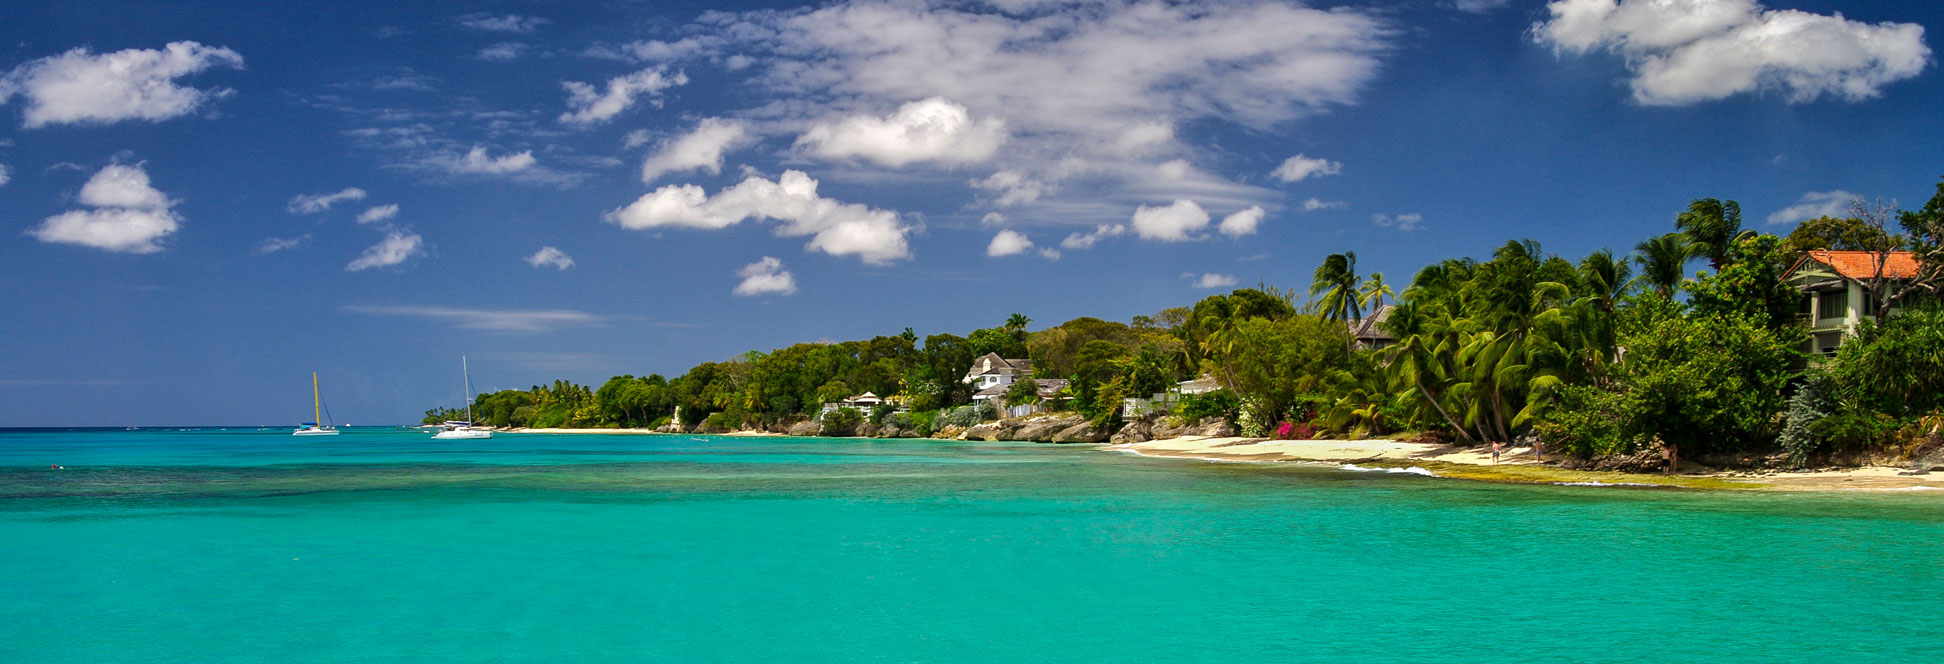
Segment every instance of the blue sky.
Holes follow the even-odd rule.
[[[1350,249],[1400,287],[1420,265],[1529,237],[1570,258],[1663,233],[1693,197],[1738,199],[1751,226],[1778,232],[1857,196],[1921,205],[1944,170],[1944,86],[1934,70],[1940,3],[1717,0],[1455,0],[1192,4],[1010,0],[981,3],[855,1],[813,5],[604,2],[248,3],[7,3],[0,19],[0,426],[289,423],[308,418],[307,373],[320,372],[336,419],[356,423],[412,422],[428,406],[461,404],[457,358],[468,354],[480,389],[683,370],[747,350],[915,331],[964,333],[1021,311],[1043,326],[1083,315],[1122,320],[1258,281],[1300,288],[1324,255]]]

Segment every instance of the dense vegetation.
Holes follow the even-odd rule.
[[[1532,240],[1509,241],[1484,259],[1456,258],[1425,267],[1397,294],[1380,274],[1358,275],[1355,253],[1332,254],[1314,272],[1307,294],[1264,284],[1121,323],[1084,317],[1033,332],[1023,314],[966,335],[904,333],[842,343],[807,343],[696,366],[679,377],[617,375],[595,390],[565,382],[479,396],[479,421],[496,426],[656,427],[679,415],[684,428],[719,430],[780,426],[814,417],[824,404],[867,391],[898,400],[907,412],[842,413],[822,430],[848,432],[868,421],[923,432],[997,416],[994,410],[970,408],[973,387],[960,381],[974,359],[987,353],[1033,359],[1036,377],[1072,381],[1043,407],[1073,410],[1103,428],[1118,427],[1123,399],[1161,394],[1180,381],[1208,375],[1225,390],[1175,403],[1176,417],[1228,416],[1245,435],[1385,435],[1407,430],[1462,443],[1543,442],[1555,451],[1582,457],[1631,454],[1645,450],[1710,454],[1781,450],[1797,463],[1935,435],[1944,401],[1944,307],[1936,296],[1944,261],[1944,181],[1921,210],[1900,212],[1857,204],[1854,217],[1811,219],[1784,238],[1744,229],[1736,202],[1701,198],[1676,217],[1673,232],[1641,241],[1625,258],[1604,250],[1573,260],[1547,253]],[[1809,358],[1801,317],[1807,299],[1779,277],[1808,251],[1825,249],[1915,252],[1922,267],[1917,280],[1869,291],[1877,313],[1832,358]],[[1388,303],[1380,327],[1395,343],[1375,350],[1358,345],[1350,333]],[[1008,403],[1042,402],[1036,391],[1022,387],[1007,392]],[[454,412],[434,409],[427,422],[452,417]],[[1902,315],[1881,316],[1893,302]]]

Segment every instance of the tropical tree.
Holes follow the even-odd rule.
[[[1396,298],[1397,293],[1385,282],[1383,273],[1373,273],[1364,280],[1360,293],[1359,304],[1369,311],[1373,312],[1383,307],[1385,297]]]
[[[1679,233],[1671,233],[1643,241],[1637,245],[1633,259],[1640,267],[1640,281],[1664,298],[1672,298],[1685,278],[1686,265],[1696,254],[1696,249],[1687,236]]]
[[[1354,251],[1328,255],[1325,260],[1314,272],[1310,294],[1322,296],[1317,302],[1318,310],[1327,320],[1343,320],[1362,317],[1358,293],[1359,280],[1356,270],[1357,257]]]
[[[1734,241],[1743,233],[1741,213],[1738,203],[1732,200],[1724,201],[1712,198],[1701,198],[1691,202],[1688,210],[1677,215],[1676,228],[1687,237],[1697,255],[1708,258],[1713,268],[1718,271],[1728,263]]]

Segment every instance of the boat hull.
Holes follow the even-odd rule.
[[[454,429],[439,432],[432,436],[433,439],[440,439],[444,440],[455,439],[485,439],[493,437],[491,431],[471,429]]]

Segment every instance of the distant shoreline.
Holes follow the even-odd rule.
[[[1906,492],[1944,494],[1944,474],[1899,475],[1900,467],[1870,466],[1844,469],[1772,473],[1734,472],[1709,472],[1669,475],[1569,470],[1541,464],[1527,447],[1505,448],[1497,465],[1491,462],[1489,450],[1384,439],[1348,440],[1273,440],[1257,438],[1187,436],[1136,443],[1097,445],[1098,449],[1158,458],[1175,458],[1214,462],[1274,463],[1305,462],[1396,472],[1419,472],[1439,477],[1503,483],[1628,486],[1730,490]],[[527,434],[689,435],[634,428],[515,428],[506,432]],[[734,437],[783,437],[787,434],[757,431],[739,431],[715,435]]]

